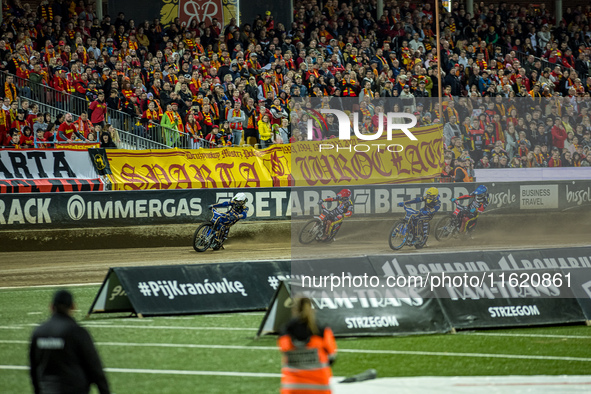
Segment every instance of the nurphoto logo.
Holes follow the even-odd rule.
[[[359,114],[354,112],[352,122],[348,115],[343,111],[332,109],[320,109],[319,112],[323,114],[330,114],[335,115],[338,121],[339,135],[339,140],[351,140],[351,127],[354,134],[358,139],[366,141],[373,141],[382,137],[384,130],[384,123],[386,126],[386,134],[388,142],[392,140],[392,130],[400,130],[411,140],[415,141],[418,139],[408,130],[417,124],[417,119],[415,115],[407,113],[394,112],[382,113],[378,113],[378,125],[377,132],[373,134],[364,134],[359,131]],[[371,145],[365,144],[353,144],[346,146],[341,146],[327,143],[319,144],[319,151],[336,149],[336,151],[342,150],[360,152],[367,152],[373,148],[377,148],[379,152],[383,148],[391,152],[400,152],[404,150],[403,146],[399,144],[375,144]],[[309,119],[307,125],[307,136],[310,141],[313,137],[313,121]],[[403,118],[410,119],[410,123],[399,123]]]

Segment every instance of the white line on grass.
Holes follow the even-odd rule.
[[[220,327],[198,326],[144,326],[122,325],[115,325],[100,323],[87,323],[82,325],[85,327],[96,328],[112,328],[135,329],[143,329],[166,330],[170,329],[173,330],[208,330],[231,331],[255,331],[259,329],[257,328],[227,327]],[[31,323],[26,325],[34,327],[39,326],[39,324]],[[5,327],[10,329],[10,326]]]
[[[115,320],[103,320],[91,319],[82,321],[82,324],[85,324],[85,321],[88,324],[106,325],[110,325],[120,323],[122,322],[127,323],[143,323],[152,322],[155,320],[149,319],[144,319],[146,318],[139,319],[136,317],[130,317],[128,318],[119,318]]]
[[[214,318],[226,318],[231,317],[236,315],[255,316],[263,316],[266,314],[263,312],[241,312],[237,313],[229,313],[213,314],[205,316],[204,315],[201,317]],[[187,317],[179,316],[163,316],[159,318],[165,319],[176,320],[190,320],[195,318],[195,316],[185,316]],[[138,319],[141,321],[146,319]]]
[[[393,350],[348,349],[339,349],[337,350],[342,353],[375,354],[408,355],[431,356],[454,357],[496,358],[536,360],[549,360],[566,361],[591,362],[591,358],[559,356],[530,355],[508,354],[470,353],[441,352],[419,351]],[[149,347],[172,348],[220,349],[231,350],[261,350],[278,351],[278,348],[273,346],[253,346],[231,345],[209,345],[187,344],[149,343],[130,343],[108,342],[97,342],[97,345],[103,346],[132,347]],[[0,343],[15,344],[27,344],[27,341],[11,340],[0,340]]]
[[[528,334],[506,333],[462,333],[462,335],[469,335],[488,336],[511,337],[526,337],[549,338],[554,338],[575,339],[591,339],[591,335],[589,336],[575,335],[569,335],[547,334]]]
[[[38,285],[18,286],[14,286],[0,287],[0,290],[13,290],[24,289],[26,290],[56,288],[78,287],[89,286],[98,286],[102,284],[102,282],[98,283],[87,283],[69,284],[65,284],[43,285]]]
[[[161,329],[165,330],[169,329],[180,330],[209,330],[232,331],[255,331],[259,328],[249,328],[229,327],[225,327],[189,326],[185,327],[181,326],[140,326],[118,325],[94,324],[85,324],[84,327],[101,328],[119,328],[142,329]]]
[[[375,350],[353,349],[338,349],[339,352],[346,353],[356,353],[379,354],[397,354],[416,355],[452,357],[464,357],[487,358],[527,359],[568,361],[591,362],[591,358],[576,357],[554,356],[532,355],[504,354],[472,353],[461,353],[418,351],[407,351],[385,350]]]
[[[174,370],[164,370],[142,369],[107,368],[106,369],[107,372],[135,373],[148,374],[161,374],[184,375],[194,375],[217,376],[247,377],[281,378],[281,374],[277,373],[265,373],[243,372],[210,371],[196,371]]]
[[[113,373],[128,373],[151,374],[183,375],[221,376],[240,377],[280,378],[282,374],[276,373],[265,373],[243,372],[212,371],[173,370],[138,369],[122,368],[105,368],[105,371]],[[0,369],[11,370],[29,370],[29,366],[7,365],[0,365]]]

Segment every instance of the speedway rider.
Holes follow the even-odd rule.
[[[429,223],[432,219],[434,215],[441,207],[441,203],[439,197],[439,190],[435,187],[431,187],[426,192],[425,197],[418,197],[412,200],[401,202],[396,205],[402,208],[405,204],[409,204],[425,202],[425,205],[418,212],[411,217],[411,223],[415,229],[418,221],[422,221],[423,225],[423,236],[425,237],[428,235]]]
[[[221,216],[218,223],[226,227],[223,236],[223,237],[220,241],[225,241],[229,232],[231,226],[238,222],[241,219],[245,219],[247,216],[248,209],[245,205],[248,200],[245,194],[240,192],[235,195],[230,201],[225,201],[220,203],[209,205],[207,209],[212,210],[213,208],[230,207],[230,209]]]
[[[331,211],[327,210],[318,217],[324,221],[324,219],[326,224],[325,231],[325,237],[329,237],[333,230],[334,222],[337,222],[343,219],[343,216],[348,217],[352,216],[352,211],[353,205],[351,199],[350,201],[351,191],[348,189],[343,189],[338,193],[336,194],[336,198],[327,198],[320,201],[321,202],[337,202],[338,204],[336,208]]]
[[[486,186],[480,185],[470,194],[451,199],[452,203],[458,200],[468,199],[473,198],[466,208],[461,211],[458,218],[461,222],[460,232],[469,231],[475,227],[478,215],[484,211],[488,205],[488,190]]]

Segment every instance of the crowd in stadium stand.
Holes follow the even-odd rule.
[[[359,104],[348,109],[360,111],[364,130],[371,134],[376,127],[375,117],[382,98],[399,98],[398,110],[415,114],[420,124],[443,123],[444,127],[446,174],[452,174],[456,166],[483,168],[588,166],[590,158],[591,56],[591,6],[566,9],[559,23],[543,4],[526,7],[511,3],[474,4],[474,16],[467,13],[464,5],[454,1],[451,13],[441,9],[440,25],[441,75],[437,71],[435,13],[431,3],[385,0],[383,15],[378,19],[374,1],[303,0],[294,2],[294,23],[289,27],[275,21],[269,11],[238,26],[233,19],[226,27],[216,20],[181,26],[177,19],[166,27],[158,21],[133,21],[121,13],[97,20],[93,5],[65,0],[43,1],[36,10],[18,0],[10,0],[4,5],[0,41],[1,68],[6,74],[3,92],[4,104],[0,117],[0,138],[5,146],[31,146],[31,134],[47,145],[56,140],[100,140],[103,145],[115,147],[118,138],[106,115],[107,108],[124,112],[138,119],[130,132],[152,139],[154,126],[161,125],[168,145],[178,147],[178,134],[189,136],[186,148],[246,145],[264,147],[307,139],[305,131],[292,121],[304,120],[310,97],[327,97],[329,107],[336,100],[348,99]],[[87,99],[89,112],[70,114],[56,120],[23,104],[19,108],[18,97],[33,98],[32,84],[46,85],[62,95]],[[315,139],[331,138],[335,134],[326,128],[315,135]],[[67,110],[67,100],[56,99],[55,106]],[[439,107],[437,98],[440,85],[443,92],[443,105]],[[304,98],[296,105],[294,98]]]

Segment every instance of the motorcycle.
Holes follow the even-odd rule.
[[[326,217],[328,217],[329,211],[321,200],[319,203],[322,212],[325,216],[325,219],[321,219],[320,217],[316,216],[304,225],[299,234],[299,242],[302,244],[309,244],[314,241],[321,242],[327,242],[332,241],[338,232],[342,224],[344,218],[341,218],[333,222],[331,227],[330,234],[326,234]]]
[[[443,241],[452,237],[456,237],[460,235],[468,235],[473,228],[468,229],[468,226],[463,226],[465,227],[463,231],[461,231],[462,225],[462,218],[464,217],[464,213],[469,210],[467,206],[462,205],[461,200],[456,200],[452,202],[456,205],[455,209],[450,215],[442,217],[437,223],[435,229],[435,238],[439,241]]]
[[[405,203],[403,207],[406,213],[405,218],[397,221],[390,230],[389,245],[392,250],[398,250],[405,246],[413,246],[417,249],[423,248],[426,243],[428,238],[429,228],[427,230],[427,235],[423,235],[423,220],[411,221],[411,217],[419,213],[419,211],[409,207]]]
[[[193,246],[195,251],[199,252],[203,252],[211,247],[214,251],[222,248],[225,240],[224,235],[228,226],[222,225],[219,221],[225,215],[212,207],[212,217],[210,222],[202,224],[195,231],[193,239]]]

